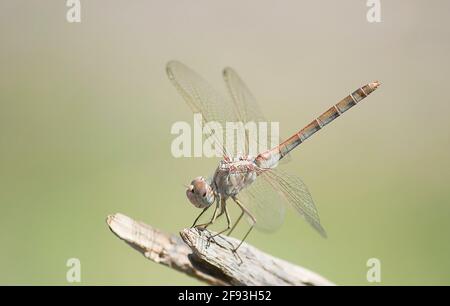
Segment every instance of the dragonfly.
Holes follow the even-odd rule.
[[[191,227],[205,228],[211,225],[221,216],[225,214],[227,224],[226,228],[211,235],[211,239],[226,232],[230,235],[244,215],[248,221],[250,226],[243,238],[233,251],[237,251],[254,227],[264,231],[274,231],[280,227],[284,219],[286,206],[291,206],[322,236],[326,238],[327,234],[321,224],[318,212],[311,195],[303,181],[295,174],[278,167],[278,163],[303,142],[354,106],[378,88],[380,84],[377,80],[357,89],[327,110],[303,128],[284,141],[273,147],[253,156],[246,152],[234,153],[222,147],[223,157],[212,176],[206,177],[200,176],[193,179],[186,189],[186,195],[191,204],[202,210]],[[243,81],[232,68],[224,68],[223,77],[229,94],[228,98],[224,97],[199,75],[187,66],[177,61],[170,61],[165,68],[170,80],[194,113],[201,113],[201,119],[205,124],[212,121],[225,125],[227,121],[244,123],[267,121],[255,98]],[[230,202],[235,203],[240,209],[239,217],[233,225],[227,206]],[[196,223],[209,208],[215,206],[213,214],[208,222],[201,224]],[[246,134],[246,148],[252,139]]]

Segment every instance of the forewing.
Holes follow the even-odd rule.
[[[218,93],[200,76],[195,72],[180,62],[172,61],[167,64],[166,68],[167,74],[169,78],[194,113],[201,113],[203,124],[213,121],[219,123],[224,130],[226,126],[226,122],[233,122],[237,121],[236,115],[234,113],[232,103]],[[223,153],[229,157],[231,157],[231,155],[223,144],[224,144],[224,139],[216,137],[217,145],[220,145]],[[214,137],[215,133],[211,130],[206,132]]]

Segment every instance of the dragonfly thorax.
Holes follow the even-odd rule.
[[[254,182],[257,176],[257,172],[258,168],[253,159],[249,157],[245,158],[237,158],[232,161],[224,160],[220,161],[219,165],[214,175],[213,179],[216,192],[226,199],[226,198],[237,195],[240,191]]]
[[[223,171],[245,171],[252,170],[255,166],[254,162],[254,158],[248,155],[246,156],[242,156],[236,157],[231,160],[229,158],[225,158],[219,162],[219,169]]]

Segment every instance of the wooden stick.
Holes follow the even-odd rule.
[[[208,230],[203,230],[187,228],[180,232],[181,238],[161,231],[141,222],[136,221],[119,213],[108,216],[106,222],[113,233],[118,237],[143,254],[146,258],[174,269],[212,285],[334,285],[321,276],[302,267],[293,264],[265,253],[246,243],[242,244],[237,253],[233,253],[233,249],[240,241],[236,239],[220,235],[209,241],[207,237],[211,237],[214,233]]]

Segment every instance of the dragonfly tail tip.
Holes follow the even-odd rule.
[[[378,88],[381,84],[379,81],[375,81],[369,84],[369,86],[374,90]]]

